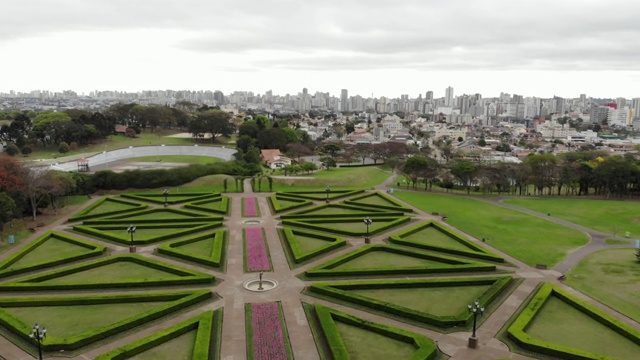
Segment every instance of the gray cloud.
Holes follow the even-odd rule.
[[[392,1],[276,1],[186,0],[182,1],[124,0],[11,0],[0,15],[0,43],[70,31],[97,31],[143,29],[170,29],[191,31],[198,34],[171,45],[176,48],[190,51],[194,54],[245,54],[252,66],[277,69],[324,70],[405,69],[436,70],[490,70],[513,69],[562,70],[640,70],[640,50],[634,45],[640,34],[637,17],[640,12],[640,1],[565,0],[561,1],[424,1],[414,0]],[[234,69],[233,65],[225,64],[225,68]]]

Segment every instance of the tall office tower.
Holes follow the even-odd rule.
[[[554,112],[560,114],[564,114],[565,104],[564,98],[560,97],[554,96],[555,103],[555,107]]]
[[[303,95],[307,95],[308,93],[308,92],[307,88],[303,88]]]
[[[512,98],[514,103],[522,103],[523,101],[523,96],[521,95],[514,94]]]
[[[426,94],[426,96],[425,100],[430,101],[434,100],[433,99],[433,91],[427,91]]]
[[[449,86],[449,87],[446,88],[445,95],[445,106],[453,107],[453,88]]]
[[[349,111],[348,90],[346,89],[342,89],[341,92],[341,99],[340,97],[341,105],[341,111]]]
[[[224,95],[221,91],[217,90],[214,93],[214,99],[218,105],[223,104],[224,104]]]
[[[633,98],[632,101],[632,112],[633,119],[640,119],[640,98]]]
[[[586,105],[586,94],[580,94],[580,103],[584,105]]]
[[[620,97],[615,99],[617,100],[615,101],[618,106],[618,110],[619,109],[626,106],[626,99]]]

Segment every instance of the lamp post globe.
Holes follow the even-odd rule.
[[[134,225],[130,225],[127,229],[127,231],[130,235],[130,253],[135,253],[136,251],[136,249],[134,241],[134,234],[136,230],[136,228]]]
[[[44,327],[40,328],[39,324],[37,323],[36,322],[32,329],[32,331],[29,335],[30,338],[35,340],[37,344],[38,348],[38,350],[39,360],[43,360],[42,351],[42,343],[44,339],[45,337],[46,339],[47,329]]]
[[[373,221],[368,217],[364,219],[364,223],[366,226],[366,230],[365,243],[368,244],[369,244],[371,239],[370,240],[369,228]]]
[[[325,190],[326,192],[326,203],[329,203],[330,202],[329,197],[331,190],[330,186],[326,186]]]
[[[163,192],[164,198],[164,207],[167,207],[168,205],[167,199],[169,192],[169,190],[165,188]]]
[[[483,315],[485,308],[481,306],[479,301],[477,300],[472,304],[468,304],[468,311],[472,314],[473,318],[473,323],[472,334],[468,342],[468,347],[473,348],[477,348],[478,339],[476,335],[477,323],[477,318]]]

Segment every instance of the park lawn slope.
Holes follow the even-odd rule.
[[[586,199],[578,199],[572,198],[568,199],[546,198],[515,198],[503,200],[505,203],[518,206],[544,214],[550,214],[555,217],[589,228],[606,233],[611,233],[615,235],[621,235],[628,231],[632,234],[636,235],[640,234],[640,216],[637,211],[640,204],[635,201],[600,200]]]
[[[397,192],[393,195],[428,213],[437,212],[448,216],[447,223],[478,239],[485,239],[486,243],[531,266],[542,264],[552,267],[560,262],[572,251],[588,242],[588,236],[582,232],[529,215],[485,202],[460,196],[443,195],[412,192]]]

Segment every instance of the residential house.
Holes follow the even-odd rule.
[[[261,159],[269,168],[274,169],[281,169],[286,166],[291,165],[292,161],[291,159],[287,157],[282,155],[279,149],[262,149],[261,152]]]

